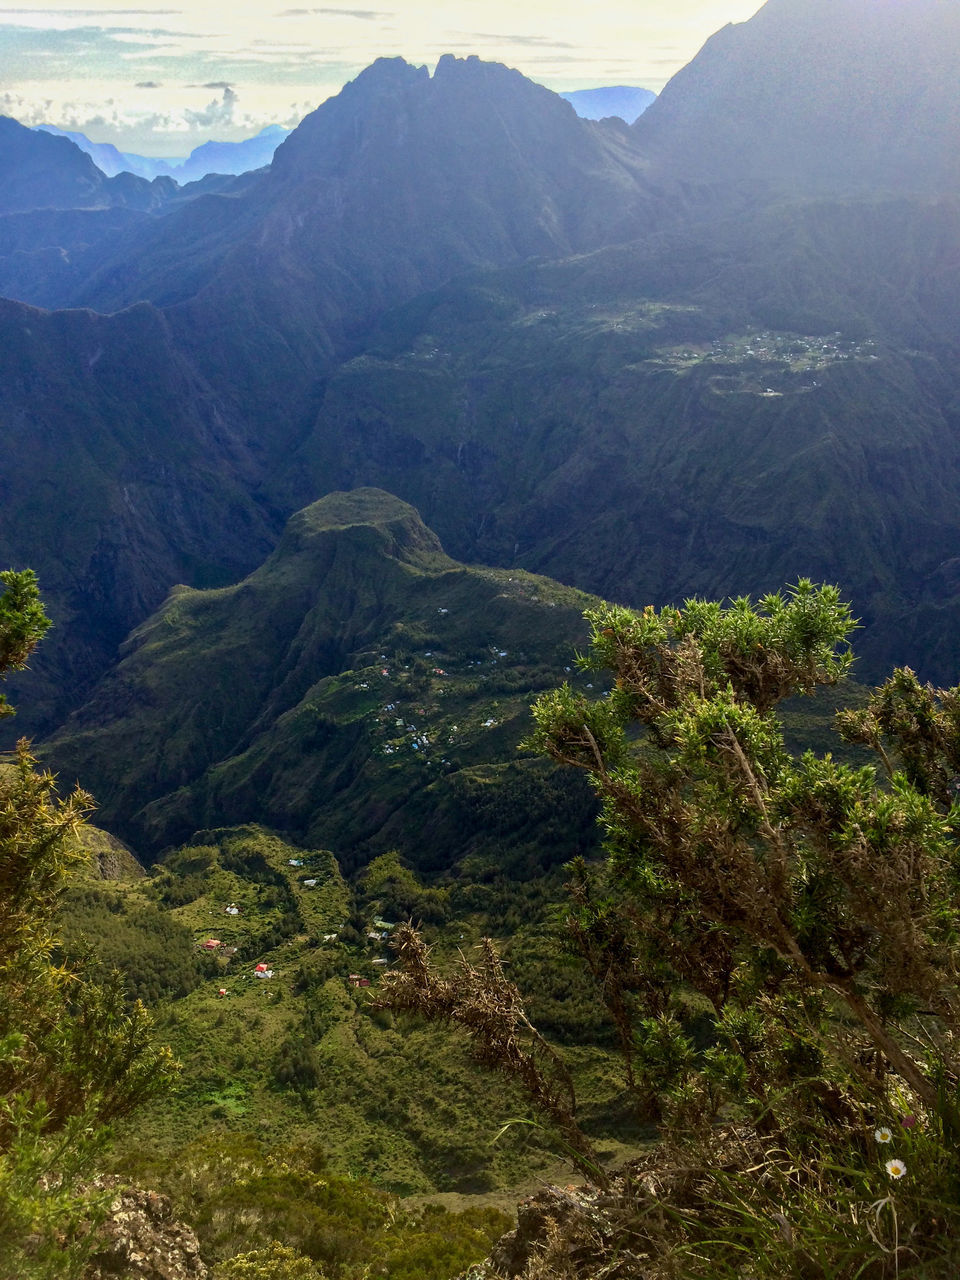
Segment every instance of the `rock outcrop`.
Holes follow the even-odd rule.
[[[118,1179],[104,1178],[97,1181],[97,1188],[114,1190],[107,1218],[97,1230],[98,1241],[85,1274],[85,1280],[177,1280],[207,1280],[208,1270],[201,1258],[198,1241],[192,1229],[176,1219],[170,1199],[156,1192],[123,1186]]]

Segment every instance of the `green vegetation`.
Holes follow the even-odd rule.
[[[152,1047],[150,1020],[141,1004],[125,1008],[119,986],[110,980],[98,983],[81,964],[59,964],[56,907],[70,869],[84,857],[76,834],[90,808],[90,797],[78,790],[63,801],[56,794],[52,777],[38,771],[26,743],[21,741],[15,759],[0,770],[0,1273],[28,1280],[69,1280],[82,1272],[89,1244],[90,1223],[104,1207],[77,1181],[104,1144],[108,1126],[167,1089],[173,1072],[169,1051]],[[32,572],[0,574],[5,591],[0,601],[0,674],[23,665],[48,625]]]
[[[261,568],[235,587],[205,592],[178,589],[133,637],[127,656],[78,717],[44,747],[47,758],[65,776],[81,776],[100,801],[101,821],[146,855],[193,839],[196,828],[255,822],[286,833],[306,847],[333,848],[346,875],[394,847],[420,871],[444,871],[465,858],[482,859],[512,878],[537,875],[594,844],[594,805],[588,789],[557,784],[557,771],[541,761],[513,759],[516,745],[530,726],[529,702],[563,676],[571,648],[586,638],[581,615],[591,597],[526,573],[467,568],[449,559],[413,509],[379,490],[330,495],[292,518],[278,549]],[[178,877],[176,892],[191,893],[202,884],[202,867],[194,877]]]
[[[449,1212],[437,1205],[405,1209],[366,1181],[334,1174],[317,1146],[269,1144],[254,1138],[216,1134],[199,1138],[186,1145],[175,1161],[142,1156],[129,1165],[141,1182],[166,1186],[179,1210],[197,1231],[204,1256],[212,1266],[216,1280],[355,1280],[374,1273],[396,1280],[444,1280],[481,1258],[510,1223],[505,1214],[486,1207]]]
[[[954,1045],[960,1012],[955,956],[960,917],[957,860],[960,689],[935,690],[901,669],[861,709],[841,712],[837,726],[843,739],[875,753],[880,765],[844,764],[829,755],[788,755],[775,708],[784,699],[839,680],[852,661],[845,642],[854,622],[835,589],[802,582],[789,592],[728,606],[692,600],[682,609],[633,611],[606,605],[590,612],[592,641],[585,668],[613,670],[616,685],[608,698],[594,702],[566,686],[538,701],[536,743],[556,760],[586,770],[602,800],[609,859],[603,868],[575,867],[569,927],[616,1023],[636,1104],[661,1122],[662,1147],[648,1169],[684,1168],[659,1216],[631,1191],[632,1212],[619,1244],[648,1256],[651,1276],[949,1276],[957,1271],[960,1216],[960,1062]]]
[[[394,852],[375,860],[352,892],[330,853],[296,847],[255,826],[201,830],[144,876],[116,840],[79,829],[90,799],[82,792],[61,803],[24,746],[2,774],[3,979],[0,1020],[4,1088],[0,1252],[5,1275],[57,1279],[81,1275],[109,1197],[77,1182],[96,1162],[166,1189],[200,1235],[204,1255],[225,1274],[361,1279],[372,1265],[398,1280],[440,1280],[482,1257],[510,1221],[491,1207],[448,1212],[437,1205],[403,1209],[358,1173],[408,1193],[446,1186],[476,1189],[517,1180],[542,1158],[519,1141],[492,1146],[504,1091],[465,1090],[461,1058],[427,1030],[403,1039],[367,996],[391,928],[383,913],[414,912],[463,942],[471,883],[423,886]],[[11,662],[24,662],[45,626],[31,574],[7,579],[25,608],[6,608],[10,626],[0,637]],[[142,998],[153,1006],[184,1065],[179,1089],[170,1097],[171,1051],[151,1049]],[[487,875],[486,921],[508,898],[505,877]],[[121,1121],[136,1107],[138,1113],[106,1152],[107,1123]],[[338,1167],[334,1171],[311,1140],[320,1126]],[[542,911],[545,891],[524,895]],[[55,909],[63,911],[59,933],[52,930]],[[122,878],[103,879],[107,865]]]
[[[284,838],[257,824],[199,828],[144,875],[101,838],[123,879],[74,876],[55,953],[98,994],[84,1018],[101,1036],[123,1026],[137,1053],[147,1052],[138,997],[149,1001],[184,1069],[176,1095],[152,1103],[131,1076],[117,1102],[100,1097],[101,1121],[144,1103],[117,1132],[108,1167],[170,1193],[217,1275],[360,1280],[374,1262],[397,1280],[447,1280],[486,1253],[506,1222],[489,1206],[450,1214],[421,1199],[445,1191],[485,1199],[567,1159],[618,1203],[619,1225],[594,1233],[592,1248],[622,1248],[647,1257],[653,1276],[743,1276],[737,1257],[749,1248],[756,1277],[888,1275],[928,1275],[953,1266],[954,1136],[960,1128],[952,1028],[960,1016],[951,960],[959,915],[953,858],[960,691],[933,691],[902,670],[873,695],[846,682],[852,618],[834,590],[802,582],[788,594],[639,612],[600,603],[587,612],[592,644],[571,683],[537,701],[531,746],[584,771],[601,800],[607,862],[582,857],[591,842],[578,838],[565,874],[542,842],[574,815],[579,832],[591,806],[564,808],[562,776],[535,761],[462,763],[448,794],[469,788],[488,835],[430,878],[394,847],[370,857],[355,843],[346,858],[363,869],[350,882],[330,850]],[[416,581],[424,610],[399,614],[395,626],[417,645],[333,679],[336,730],[362,717],[374,672],[399,667],[401,696],[460,719],[510,650],[428,650],[448,616],[430,594],[434,576],[466,578],[401,511],[388,536],[407,549],[386,561]],[[177,597],[145,631],[139,678],[146,686],[176,653],[194,698],[204,686],[191,636],[207,608],[232,624],[215,628],[224,652],[256,653],[258,598],[244,614],[228,591]],[[70,1177],[40,1207],[25,1186],[41,1166],[24,1158],[8,1185],[19,1214],[59,1224],[59,1252],[33,1258],[37,1277],[82,1265],[75,1225],[98,1210],[76,1192],[61,1147],[48,1149]],[[338,499],[290,530],[292,545],[316,554],[316,535],[381,540],[384,523],[350,525],[354,500]],[[480,594],[488,613],[499,608],[521,655],[515,575],[481,574],[499,595]],[[476,1056],[508,1077],[476,1081],[467,1054],[434,1020],[468,1030]],[[651,1169],[669,1182],[666,1218],[638,1190]],[[24,755],[15,774],[53,809],[49,786]],[[285,547],[271,571],[291,589],[304,579]],[[836,756],[819,754],[835,706],[842,737]],[[550,584],[523,577],[519,589],[550,608]],[[528,688],[534,663],[505,679]],[[635,1172],[623,1180],[613,1166],[628,1157]],[[399,782],[422,764],[393,765]],[[67,1112],[52,1131],[74,1134]]]
[[[570,1045],[599,1140],[610,1154],[619,1150],[620,1088],[608,1029],[585,984],[550,963],[558,948],[548,917],[560,892],[560,876],[517,884],[488,867],[481,882],[461,872],[425,886],[393,851],[374,860],[353,888],[345,883],[331,854],[290,845],[258,827],[199,832],[195,844],[170,852],[148,878],[118,884],[88,881],[67,900],[68,938],[84,948],[106,930],[95,950],[120,968],[128,994],[160,987],[157,1016],[184,1069],[176,1096],[140,1112],[132,1129],[119,1137],[119,1150],[134,1155],[147,1136],[164,1163],[194,1141],[270,1133],[272,1142],[304,1143],[321,1133],[329,1166],[340,1175],[362,1176],[394,1194],[479,1193],[514,1185],[551,1160],[525,1132],[492,1141],[507,1114],[526,1115],[529,1107],[518,1090],[472,1082],[464,1053],[427,1025],[401,1027],[373,1006],[380,979],[391,960],[390,937],[397,922],[411,916],[422,923],[439,954],[451,959],[489,932],[505,938],[505,956],[524,980],[533,1008],[546,1012],[552,1035]],[[257,964],[271,972],[268,979],[254,976]],[[167,940],[169,952],[161,956],[157,939]]]
[[[626,1153],[637,1134],[623,1132],[620,1084],[608,1031],[588,991],[551,966],[558,944],[547,918],[560,891],[560,877],[514,885],[503,875],[479,883],[454,875],[425,886],[395,852],[379,856],[350,887],[329,853],[290,845],[259,827],[199,831],[190,845],[170,851],[148,876],[112,883],[87,877],[64,900],[69,946],[87,949],[119,966],[128,1000],[136,991],[162,989],[152,1008],[183,1067],[178,1089],[120,1128],[108,1164],[121,1177],[171,1194],[177,1213],[198,1232],[204,1258],[231,1277],[231,1267],[317,1269],[328,1279],[357,1280],[375,1263],[388,1277],[445,1280],[483,1257],[510,1221],[489,1203],[493,1193],[554,1173],[557,1157],[538,1130],[518,1126],[496,1140],[505,1119],[532,1114],[523,1092],[509,1083],[474,1080],[467,1055],[436,1028],[396,1020],[374,1004],[396,922],[411,911],[447,963],[486,933],[512,931],[504,950],[537,1006],[556,1010],[552,1034],[564,1040],[595,1139],[609,1159]],[[445,1191],[459,1202],[448,1212],[428,1197]],[[255,978],[260,963],[272,976]],[[293,1252],[282,1256],[271,1239]]]

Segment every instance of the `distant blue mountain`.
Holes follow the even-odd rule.
[[[278,125],[269,125],[254,137],[238,142],[226,142],[210,141],[194,149],[186,160],[173,170],[173,176],[181,183],[194,181],[210,173],[238,175],[270,164],[275,150],[281,144],[291,131]]]
[[[64,130],[52,125],[44,124],[36,127],[36,131],[67,138],[88,155],[106,176],[112,177],[122,172],[130,172],[149,179],[159,176],[173,176],[175,167],[184,163],[184,158],[156,158],[121,152],[113,144],[93,142],[80,132]]]
[[[657,94],[643,87],[617,86],[567,92],[558,95],[573,105],[578,115],[583,118],[595,120],[615,116],[621,118],[630,125],[655,101]]]
[[[160,176],[172,177],[182,184],[199,180],[209,173],[240,174],[269,164],[276,148],[286,137],[290,131],[278,125],[267,126],[257,136],[238,142],[209,141],[194,149],[188,157],[157,158],[122,152],[110,143],[94,143],[82,133],[64,130],[45,124],[37,127],[41,131],[67,138],[89,155],[100,170],[109,177],[128,172],[150,179]]]

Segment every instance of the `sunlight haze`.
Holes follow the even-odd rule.
[[[154,155],[183,154],[207,139],[233,140],[247,137],[269,124],[293,125],[379,56],[399,56],[432,69],[442,54],[469,55],[506,63],[557,92],[611,85],[638,85],[656,91],[693,56],[712,33],[727,23],[745,21],[759,7],[755,0],[676,0],[670,7],[651,1],[598,5],[534,2],[521,6],[484,0],[462,0],[457,4],[418,3],[400,8],[288,7],[200,0],[189,7],[129,7],[120,3],[89,7],[0,7],[0,112],[29,125],[45,123],[86,133],[92,140]]]

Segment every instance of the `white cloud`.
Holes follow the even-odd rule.
[[[234,115],[238,101],[238,95],[228,84],[222,87],[222,98],[211,101],[206,107],[196,110],[185,110],[184,117],[189,127],[203,129],[234,126],[235,122]]]

